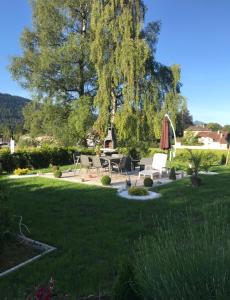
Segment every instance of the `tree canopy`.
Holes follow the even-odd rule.
[[[207,126],[208,128],[214,131],[217,131],[222,129],[222,126],[218,123],[217,123],[211,122],[213,123],[208,123]]]
[[[25,122],[25,128],[34,135],[41,134],[53,135],[66,144],[80,143],[84,144],[88,134],[93,131],[102,139],[106,133],[108,127],[112,125],[116,130],[118,142],[125,145],[129,143],[134,145],[140,142],[152,142],[160,137],[161,122],[165,113],[169,113],[176,126],[178,114],[184,110],[186,100],[180,95],[180,66],[176,64],[169,66],[165,66],[155,60],[155,52],[161,26],[160,22],[152,22],[144,26],[146,8],[141,0],[32,0],[33,24],[32,29],[26,28],[21,36],[22,55],[13,57],[10,67],[13,77],[34,94],[34,101],[24,110]]]

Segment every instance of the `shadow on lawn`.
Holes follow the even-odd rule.
[[[199,226],[204,220],[215,222],[214,216],[223,216],[223,220],[229,221],[228,211],[230,200],[230,191],[228,187],[230,174],[223,174],[215,176],[202,176],[203,184],[200,188],[192,188],[188,178],[155,189],[161,193],[163,197],[147,202],[130,201],[117,197],[115,190],[80,184],[69,183],[65,181],[41,178],[32,178],[15,180],[3,179],[10,189],[10,197],[9,204],[14,213],[23,216],[24,221],[29,227],[34,238],[58,247],[57,253],[51,255],[4,279],[0,286],[3,295],[15,295],[19,289],[23,290],[33,285],[35,281],[40,282],[54,276],[64,290],[74,294],[86,295],[92,293],[96,294],[99,289],[110,291],[116,274],[117,266],[121,257],[129,255],[134,242],[142,236],[156,235],[157,227],[164,228],[165,224],[169,224],[178,232],[183,231],[184,225],[190,223],[195,226]]]

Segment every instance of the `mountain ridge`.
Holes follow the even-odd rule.
[[[0,93],[0,126],[1,128],[5,127],[14,128],[18,125],[22,125],[24,120],[23,115],[23,108],[24,108],[26,104],[28,104],[30,100],[26,98],[6,93]]]

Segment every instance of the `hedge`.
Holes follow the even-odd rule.
[[[23,149],[19,150],[13,154],[10,154],[9,150],[0,150],[0,162],[2,165],[3,171],[10,173],[17,168],[27,168],[34,169],[47,168],[50,164],[57,165],[65,165],[73,163],[73,153],[78,152],[79,154],[83,154],[90,155],[94,154],[94,149],[83,148],[81,149],[73,147],[69,148],[49,148],[45,148],[41,148]]]
[[[205,160],[212,164],[212,165],[216,165],[225,164],[226,159],[228,150],[217,150],[201,149],[199,150],[191,150],[194,152],[201,152],[205,155]],[[180,169],[181,170],[186,170],[189,166],[189,161],[190,155],[188,150],[186,149],[177,149],[176,152],[176,157],[171,160],[173,161],[169,162],[168,160],[168,167],[172,168],[173,166],[176,170]],[[143,157],[150,157],[154,155],[156,153],[168,153],[168,151],[162,150],[158,148],[149,148],[148,150],[143,153],[139,153],[140,155],[138,156]],[[230,160],[229,158],[228,164],[230,165]],[[123,147],[123,151],[124,153],[124,149]]]
[[[227,155],[228,150],[192,150],[193,153],[198,153],[202,152],[204,156],[204,160],[203,164],[209,163],[214,166],[217,165],[224,165],[226,161]],[[170,167],[175,167],[175,169],[179,169],[186,170],[189,166],[189,161],[190,155],[188,150],[186,149],[178,149],[176,152],[176,156],[172,161],[170,164]],[[228,161],[228,165],[230,165],[230,161]]]
[[[71,147],[67,148],[61,147],[45,147],[43,148],[27,148],[18,150],[15,154],[10,154],[9,150],[4,149],[0,150],[0,162],[2,166],[3,171],[8,172],[13,172],[17,168],[27,168],[34,169],[47,168],[50,164],[57,165],[65,165],[73,163],[73,153],[77,152],[80,154],[92,155],[96,153],[94,149],[84,148]],[[176,153],[176,157],[170,163],[170,167],[175,167],[175,169],[182,169],[186,170],[188,168],[189,156],[189,152],[185,149],[178,149]],[[213,165],[223,164],[226,159],[227,155],[227,150],[193,150],[193,152],[198,152],[202,151],[207,157],[211,154],[212,158],[211,159]],[[141,157],[147,157],[152,156],[156,153],[162,152],[167,153],[167,151],[163,151],[159,149],[155,148],[149,148],[147,152],[143,154],[139,153]],[[230,159],[228,163],[230,164]],[[124,153],[124,147],[123,150]]]

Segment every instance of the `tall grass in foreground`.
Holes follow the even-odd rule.
[[[217,223],[213,225],[204,224],[198,229],[188,225],[182,233],[177,232],[170,228],[158,231],[155,237],[149,237],[141,239],[135,253],[135,279],[141,299],[150,300],[150,299],[163,300],[189,300],[202,299],[209,300],[214,299],[218,300],[229,299],[230,295],[230,245],[228,227]]]

